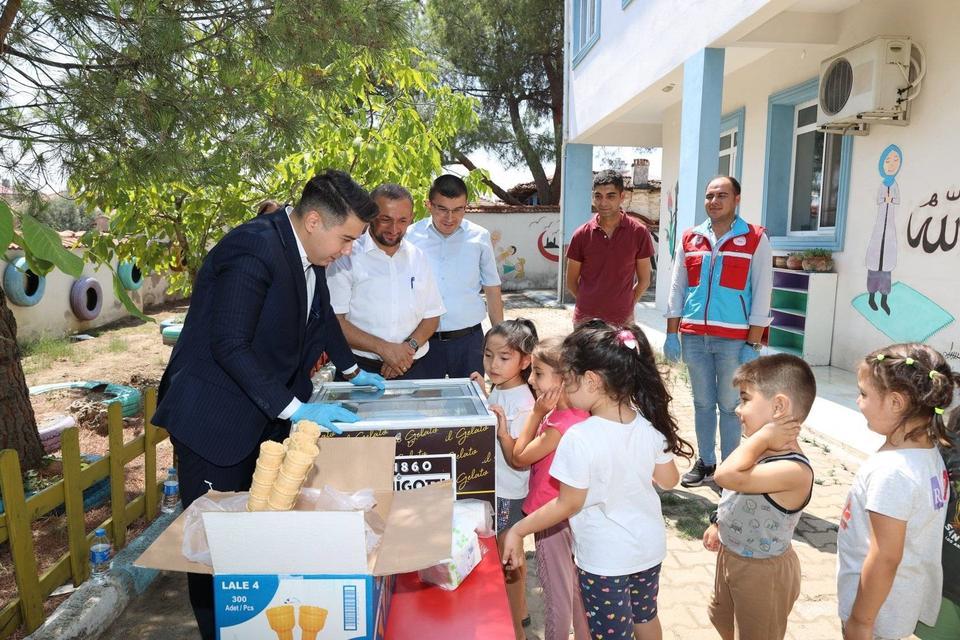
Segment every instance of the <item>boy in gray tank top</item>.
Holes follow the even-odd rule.
[[[810,367],[801,359],[784,353],[756,359],[741,366],[735,374],[733,384],[740,389],[740,403],[736,410],[745,438],[737,449],[717,468],[714,480],[723,490],[718,509],[703,537],[704,547],[718,553],[714,593],[709,608],[709,617],[723,640],[771,640],[784,638],[789,614],[800,592],[800,562],[790,542],[802,512],[812,496],[813,471],[797,440],[802,422],[808,414],[816,395],[816,383]]]

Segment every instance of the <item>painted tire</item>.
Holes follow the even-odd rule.
[[[10,302],[18,306],[28,307],[36,305],[43,296],[45,288],[45,277],[36,275],[28,269],[27,260],[23,257],[18,257],[6,266],[3,277],[3,287]]]
[[[101,392],[112,397],[101,401],[106,405],[117,403],[121,405],[123,417],[130,417],[138,414],[142,405],[141,391],[129,386],[109,383],[101,381],[80,381],[78,382],[69,382],[48,384],[35,386],[29,388],[30,395],[37,395],[54,390],[74,388]]]
[[[181,324],[175,324],[167,327],[162,330],[162,341],[164,345],[172,346],[176,344],[180,336],[183,325]]]
[[[123,262],[118,265],[117,274],[122,284],[126,290],[134,291],[140,289],[144,282],[143,275],[136,263],[132,262]]]
[[[103,298],[101,284],[93,277],[84,277],[75,281],[71,288],[70,295],[70,308],[78,319],[87,321],[95,319],[101,311]]]
[[[159,329],[162,334],[165,329],[171,326],[178,325],[182,325],[184,322],[184,316],[175,316],[175,317],[164,320],[159,323]]]

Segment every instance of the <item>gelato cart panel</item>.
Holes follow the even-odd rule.
[[[360,417],[360,421],[350,424],[338,424],[344,431],[343,436],[392,436],[396,439],[395,490],[404,490],[447,479],[453,480],[457,498],[478,498],[494,504],[495,476],[496,417],[489,411],[485,397],[479,387],[468,379],[443,379],[439,380],[387,381],[385,392],[346,383],[326,383],[311,397],[310,402],[337,402]]]

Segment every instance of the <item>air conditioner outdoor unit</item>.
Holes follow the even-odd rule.
[[[910,90],[919,84],[919,80],[911,82],[911,58],[913,46],[909,37],[878,36],[821,62],[817,122],[819,128],[835,132],[866,135],[868,123],[907,124],[907,107]]]

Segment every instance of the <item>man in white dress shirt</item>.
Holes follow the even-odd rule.
[[[446,312],[441,316],[438,330],[430,340],[430,351],[424,364],[430,369],[431,377],[468,377],[473,372],[483,372],[483,335],[480,322],[488,315],[492,326],[504,320],[500,281],[489,232],[482,227],[465,219],[467,200],[467,189],[463,180],[448,173],[437,178],[430,189],[427,205],[432,215],[412,225],[407,236],[408,240],[419,247],[428,258],[436,276]]]
[[[340,257],[326,271],[332,306],[347,340],[361,368],[379,372],[387,379],[423,379],[431,376],[420,363],[430,348],[429,340],[437,329],[444,306],[429,262],[420,250],[403,237],[413,218],[413,200],[409,192],[399,184],[383,184],[370,193],[380,211],[367,230],[355,243],[352,254]]]

